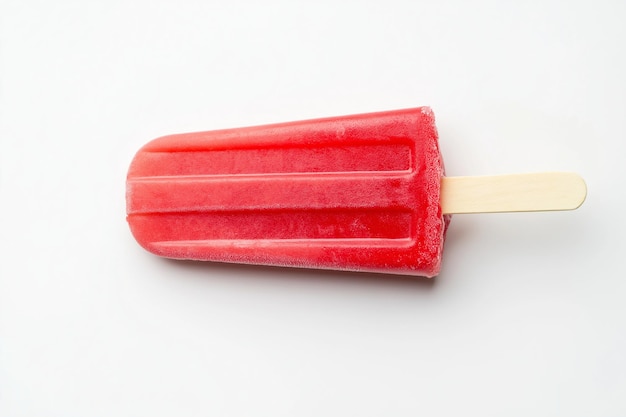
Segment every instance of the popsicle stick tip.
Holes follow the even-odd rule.
[[[567,172],[545,172],[539,173],[468,177],[443,177],[442,182],[441,200],[442,210],[445,214],[478,213],[574,210],[581,206],[586,199],[587,187],[582,177],[575,173]]]
[[[573,205],[572,209],[577,209],[583,204],[586,199],[587,195],[587,186],[585,180],[579,175],[575,173],[568,173],[571,177],[573,194],[572,192]]]

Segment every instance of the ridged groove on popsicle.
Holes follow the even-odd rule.
[[[411,143],[399,143],[377,144],[364,140],[362,144],[349,146],[330,146],[319,145],[312,147],[290,145],[284,148],[273,146],[253,148],[219,149],[204,149],[192,151],[182,150],[156,150],[143,152],[137,155],[137,159],[130,174],[133,178],[196,175],[236,175],[282,173],[365,172],[400,171],[409,171],[411,161]]]
[[[204,176],[161,178],[141,178],[130,180],[128,184],[129,193],[150,196],[150,198],[131,200],[128,206],[128,214],[147,213],[213,211],[304,209],[364,209],[381,207],[413,209],[419,203],[414,192],[415,182],[410,174],[393,175],[376,173],[358,174],[348,174],[309,175],[235,176]]]

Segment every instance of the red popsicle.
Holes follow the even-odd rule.
[[[219,131],[168,136],[154,140],[140,150],[130,167],[127,185],[128,221],[138,242],[152,253],[172,258],[304,267],[386,272],[432,276],[439,272],[446,223],[439,204],[440,181],[443,171],[433,114],[429,108],[413,109]]]
[[[489,199],[489,190],[480,179],[461,177],[446,183],[433,114],[429,107],[417,108],[243,128],[166,136],[148,143],[136,155],[130,166],[127,182],[127,218],[135,238],[148,251],[168,258],[417,275],[432,277],[439,273],[448,218],[443,212],[510,211],[517,208],[498,203],[495,208],[467,205],[465,194],[478,195],[479,203]],[[453,191],[461,200],[442,195],[442,184]],[[537,209],[563,209],[549,206]],[[516,192],[524,194],[524,185]],[[540,187],[546,180],[539,178]]]

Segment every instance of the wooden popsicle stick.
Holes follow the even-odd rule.
[[[513,212],[549,211],[560,210],[572,210],[577,208],[585,201],[587,190],[586,185],[583,179],[575,173],[555,172],[487,176],[453,177],[443,177],[441,183],[441,206],[444,214],[478,213]]]

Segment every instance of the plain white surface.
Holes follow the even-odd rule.
[[[266,2],[218,1],[63,1],[3,0],[0,4],[0,138],[1,142],[0,411],[1,416],[382,416],[505,416],[626,416],[626,300],[624,194],[626,138],[626,3],[619,1],[367,1]],[[586,179],[590,193],[584,206],[575,212],[456,216],[450,226],[442,274],[434,281],[400,279],[388,276],[172,262],[145,253],[134,241],[125,223],[124,183],[127,166],[139,146],[159,135],[408,107],[430,104],[437,115],[443,153],[450,176],[557,170],[577,171]]]

